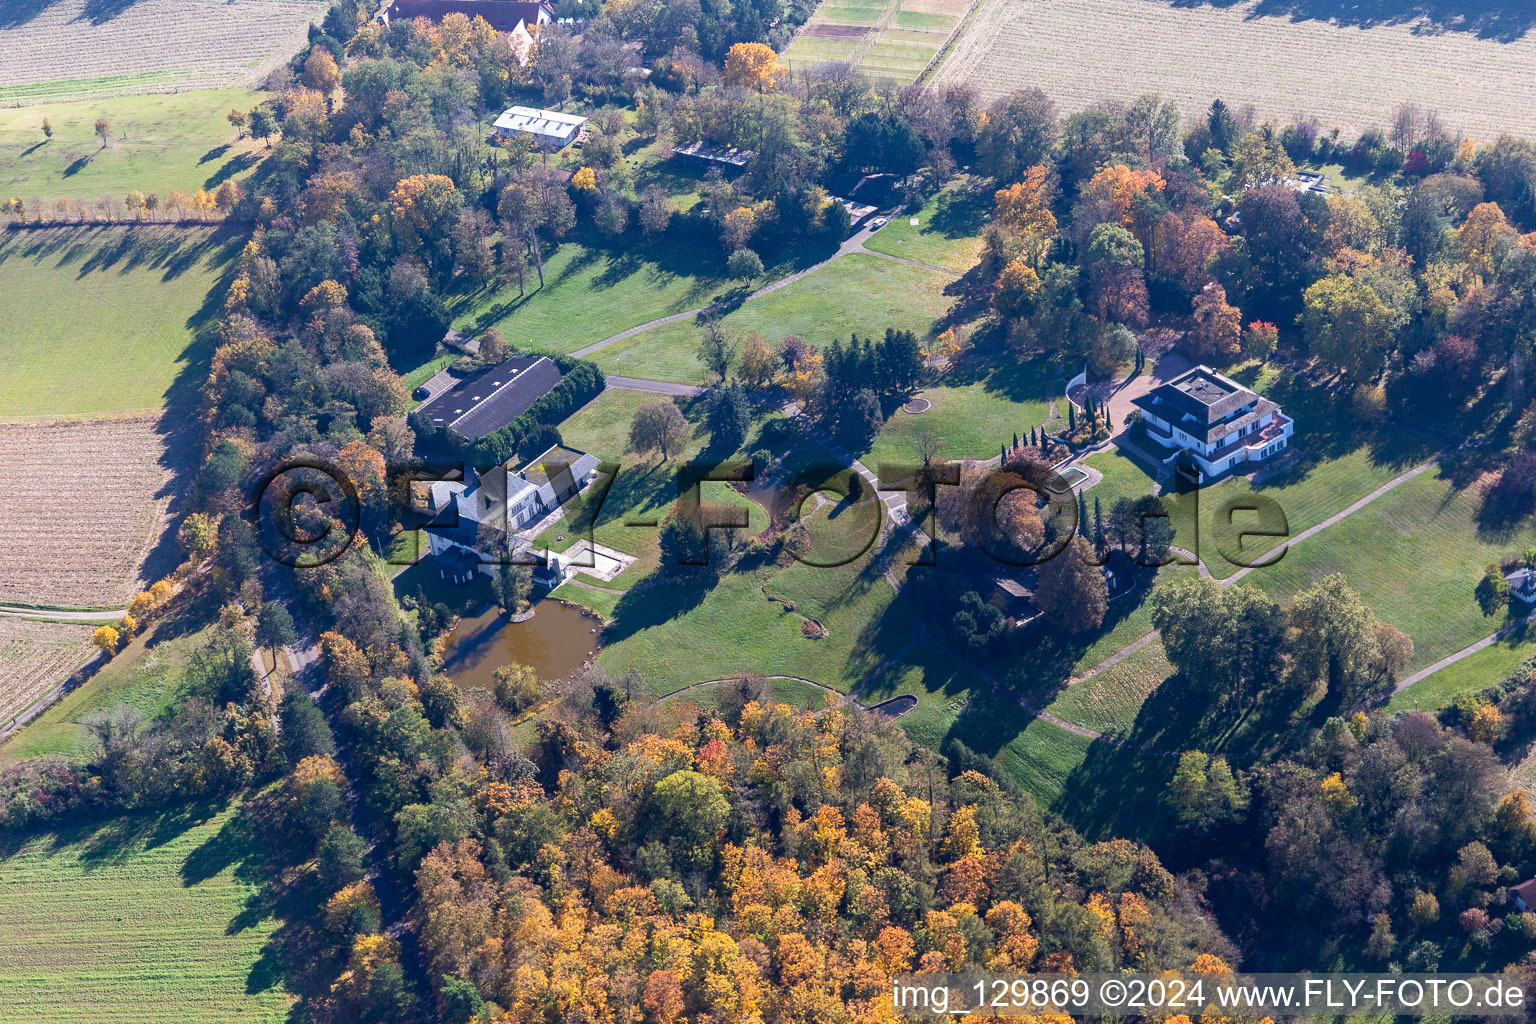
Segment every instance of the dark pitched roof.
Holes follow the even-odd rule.
[[[412,19],[420,16],[438,22],[449,13],[462,13],[471,18],[482,16],[496,31],[509,32],[514,30],[519,22],[524,22],[530,27],[538,23],[539,13],[543,11],[547,19],[553,19],[553,10],[548,4],[532,0],[394,0],[390,10],[390,18]]]
[[[471,441],[477,440],[510,423],[529,409],[534,402],[555,387],[564,376],[558,366],[545,356],[519,356],[476,372],[422,406],[418,412],[435,427],[449,429]]]
[[[1178,427],[1188,434],[1212,442],[1278,409],[1277,405],[1206,366],[1198,366],[1133,400],[1134,405]],[[1239,413],[1246,407],[1250,407],[1247,412]]]

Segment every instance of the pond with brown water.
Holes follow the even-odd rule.
[[[531,666],[542,680],[562,680],[576,673],[597,651],[599,619],[562,602],[546,599],[535,604],[533,618],[515,624],[494,604],[483,607],[475,615],[462,618],[450,633],[444,661],[444,671],[461,690],[476,687],[494,690],[494,671],[503,665],[515,663]]]

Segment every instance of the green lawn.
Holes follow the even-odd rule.
[[[566,444],[621,466],[603,500],[596,523],[591,522],[593,495],[589,492],[536,540],[536,548],[562,552],[591,532],[596,542],[636,556],[636,562],[609,582],[587,581],[611,589],[627,589],[655,570],[660,562],[658,525],[629,525],[633,522],[660,523],[678,498],[677,467],[703,453],[710,440],[699,404],[674,400],[695,426],[688,446],[665,464],[653,455],[643,459],[628,451],[628,428],[636,410],[649,403],[669,400],[664,395],[610,388],[564,422],[559,429]],[[701,483],[702,498],[709,503],[733,504],[748,510],[754,534],[766,526],[766,513],[762,507],[735,492],[727,482]],[[572,587],[573,593],[560,595],[607,616],[602,598],[612,596]],[[782,415],[758,406],[752,439],[770,424],[782,422]],[[744,450],[752,451],[755,445],[750,438]]]
[[[1536,653],[1536,628],[1527,625],[1498,642],[1436,672],[1394,695],[1387,706],[1390,711],[1418,709],[1435,710],[1452,704],[1458,697],[1475,692],[1499,682],[1511,674]]]
[[[938,751],[952,737],[979,754],[995,758],[999,768],[1048,809],[1058,805],[1073,773],[1077,770],[1095,742],[1030,715],[1005,693],[999,693],[980,680],[945,649],[926,643],[912,650],[901,663],[875,675],[859,698],[866,704],[902,694],[918,696],[918,706],[895,721],[915,741]]]
[[[645,679],[648,693],[659,696],[699,681],[725,677],[740,670],[805,677],[847,692],[906,644],[917,628],[913,612],[879,572],[871,554],[840,567],[821,567],[795,563],[786,568],[749,562],[717,576],[686,571],[632,590],[615,603],[600,662],[611,670],[635,669]],[[830,634],[819,640],[802,635],[801,624],[812,617],[828,628]]]
[[[129,190],[158,194],[163,201],[173,188],[192,193],[201,188],[214,188],[226,178],[238,178],[250,172],[265,151],[263,144],[250,139],[238,141],[226,115],[231,108],[248,110],[263,101],[265,95],[239,88],[109,98],[0,109],[0,196],[39,197],[46,205],[60,197],[90,203],[107,195],[121,202]],[[104,149],[93,129],[98,117],[111,124],[110,141]],[[46,117],[54,132],[52,139],[46,139],[40,127]]]
[[[647,249],[606,250],[568,241],[546,260],[542,290],[532,267],[525,278],[526,295],[519,297],[516,283],[457,297],[450,305],[457,328],[475,334],[495,325],[512,345],[563,354],[653,319],[705,306],[730,284],[723,276],[723,260],[709,258],[679,245],[658,244]]]
[[[16,734],[0,750],[0,764],[25,758],[56,754],[79,758],[93,752],[96,744],[83,722],[92,716],[109,711],[124,703],[151,720],[169,709],[181,695],[181,674],[190,655],[203,640],[206,629],[180,635],[164,619],[110,660],[87,683],[66,695]]]
[[[958,368],[941,377],[938,384],[915,395],[932,403],[926,412],[914,415],[898,409],[886,421],[864,461],[872,467],[882,463],[913,463],[917,457],[918,434],[927,433],[949,443],[940,455],[947,459],[996,457],[1002,444],[1012,444],[1013,434],[1026,435],[1030,427],[1040,427],[1049,421],[1049,396],[1060,394],[1065,380],[1056,366],[1037,359],[1023,363],[1007,361],[965,370]]]
[[[1419,669],[1495,631],[1506,620],[1482,616],[1472,592],[1486,565],[1502,555],[1536,545],[1536,525],[1494,535],[1480,531],[1476,517],[1480,499],[1474,488],[1458,490],[1431,470],[1407,482],[1326,531],[1291,549],[1276,566],[1254,572],[1246,578],[1284,600],[1325,575],[1341,571],[1381,619],[1407,632],[1416,643],[1411,667]],[[1496,682],[1502,675],[1495,674],[1487,682]]]
[[[1411,669],[1420,668],[1465,647],[1497,629],[1507,620],[1483,617],[1471,594],[1483,567],[1503,553],[1528,547],[1536,537],[1536,527],[1497,537],[1480,533],[1476,522],[1477,496],[1427,472],[1405,483],[1357,513],[1289,550],[1277,565],[1254,571],[1243,582],[1262,587],[1284,601],[1328,573],[1342,572],[1380,618],[1408,632],[1416,644]],[[1143,705],[1171,672],[1159,644],[1153,644],[1089,681],[1064,690],[1049,707],[1062,718],[1098,730],[1177,743],[1190,737],[1169,737],[1143,714]],[[1536,651],[1536,637],[1527,630],[1438,672],[1392,698],[1391,710],[1443,707],[1460,695],[1496,683]],[[1080,672],[1151,627],[1145,609],[1140,607],[1078,663]],[[1168,694],[1166,701],[1177,704],[1177,695]],[[1193,571],[1169,568],[1164,573]]]
[[[851,334],[882,335],[887,327],[912,330],[927,338],[953,303],[942,291],[952,280],[948,275],[863,254],[851,254],[775,292],[747,301],[723,320],[724,327],[738,335],[754,330],[776,344],[786,336],[796,335],[817,346],[828,344],[835,337],[846,339]],[[651,329],[595,353],[594,360],[608,373],[688,383],[706,383],[707,375],[695,352],[703,331],[693,318]],[[518,342],[510,333],[507,340]]]
[[[982,247],[981,232],[990,218],[991,191],[967,177],[932,196],[917,213],[902,211],[892,217],[889,224],[875,232],[865,244],[869,249],[965,272],[978,263]],[[909,222],[914,218],[919,222],[915,227]]]
[[[1161,642],[1155,641],[1091,679],[1067,688],[1049,705],[1049,710],[1062,719],[1106,734],[1130,734],[1135,724],[1140,708],[1147,698],[1174,671],[1167,660]]]
[[[292,1000],[279,985],[280,968],[267,947],[278,924],[261,909],[257,890],[242,870],[236,806],[217,811],[193,807],[180,812],[109,819],[27,839],[15,837],[0,848],[0,988],[0,1023],[82,1020],[131,1024],[286,1020]]]
[[[211,294],[224,264],[237,253],[237,240],[225,239],[212,230],[147,226],[131,228],[65,228],[8,233],[0,238],[0,318],[6,341],[0,348],[0,417],[86,416],[160,410],[178,388],[189,398],[205,378],[210,339],[199,336],[218,311]]]
[[[1260,526],[1260,514],[1245,510],[1245,504],[1255,495],[1272,500],[1283,514],[1289,537],[1309,529],[1433,456],[1435,449],[1422,438],[1388,426],[1374,433],[1335,437],[1325,428],[1297,434],[1298,461],[1254,485],[1250,476],[1234,474],[1190,494],[1165,494],[1178,546],[1198,551],[1213,576],[1224,579],[1241,569],[1225,552],[1244,562],[1261,562],[1265,554],[1285,542],[1283,537],[1247,537],[1237,550],[1236,532]],[[1153,478],[1141,463],[1115,448],[1086,457],[1083,463],[1104,473],[1104,480],[1086,492],[1090,507],[1096,497],[1106,512],[1120,496],[1134,498],[1154,492]],[[1194,526],[1197,508],[1200,527],[1197,535]]]

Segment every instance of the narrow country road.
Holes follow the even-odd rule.
[[[63,620],[96,623],[113,623],[121,619],[127,608],[89,611],[79,610],[61,610],[30,608],[22,606],[0,605],[0,615],[14,617],[35,619]]]

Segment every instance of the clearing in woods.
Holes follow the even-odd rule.
[[[165,527],[170,499],[167,487],[172,475],[155,418],[36,424],[0,424],[0,464],[6,467],[7,486],[0,488],[0,521],[8,525],[7,543],[0,545],[0,602],[89,607],[121,606],[147,582],[140,578],[141,569]]]
[[[944,44],[971,5],[971,0],[827,0],[804,26],[784,55],[785,63],[797,70],[828,62],[856,64],[862,72],[908,84],[916,80]]]
[[[0,1023],[77,1020],[139,1024],[285,1020],[293,1000],[282,988],[271,942],[277,927],[249,879],[252,853],[264,845],[240,834],[247,827],[240,804],[220,810],[195,805],[160,815],[136,815],[91,822],[0,846],[0,962]]]
[[[319,21],[328,5],[324,0],[241,0],[237,3],[209,3],[204,0],[143,0],[137,3],[100,3],[95,0],[60,0],[54,3],[27,2],[0,4],[0,103],[25,104],[56,100],[256,84],[303,46],[310,21]]]
[[[201,188],[216,189],[224,180],[244,178],[260,160],[265,145],[248,137],[239,141],[226,116],[232,107],[248,112],[266,97],[241,87],[162,95],[121,97],[0,109],[0,196],[21,198],[30,205],[36,197],[46,218],[56,216],[55,201],[66,198],[89,206],[104,197],[122,204],[129,189],[159,196],[163,203],[173,188],[190,194]],[[107,147],[94,132],[97,118],[106,119],[112,127]],[[41,127],[46,118],[54,134],[45,138]]]
[[[1501,134],[1536,136],[1536,38],[1530,4],[1490,3],[1473,24],[1425,21],[1406,0],[1369,5],[1378,18],[1361,24],[1305,19],[1305,15],[1265,16],[1271,5],[1259,0],[1245,0],[1213,6],[1144,0],[982,0],[979,8],[932,79],[936,86],[970,84],[988,101],[1024,87],[1043,88],[1067,114],[1106,99],[1127,99],[1150,91],[1175,100],[1186,118],[1198,115],[1218,96],[1235,109],[1252,103],[1261,118],[1290,119],[1299,112],[1319,117],[1325,131],[1335,126],[1348,133],[1390,125],[1395,107],[1408,101],[1439,112],[1446,127],[1489,142]]]

